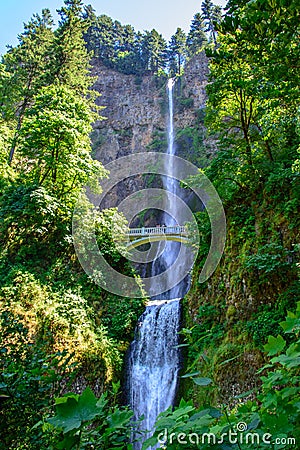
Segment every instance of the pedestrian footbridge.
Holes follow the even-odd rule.
[[[130,250],[144,244],[149,243],[161,241],[171,241],[180,242],[186,244],[190,242],[187,235],[187,232],[184,226],[157,226],[154,227],[129,228],[125,236],[128,240],[127,245],[127,249]]]

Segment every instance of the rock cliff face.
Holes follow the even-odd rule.
[[[162,105],[164,101],[164,91],[158,84],[153,77],[147,76],[140,78],[130,75],[125,75],[121,73],[110,70],[103,66],[98,65],[93,67],[93,72],[98,78],[95,84],[95,88],[102,94],[96,102],[106,108],[100,112],[106,119],[101,121],[97,121],[94,125],[93,139],[94,149],[96,158],[105,164],[110,161],[122,156],[137,152],[145,152],[152,140],[153,133],[158,130],[163,131],[165,124],[165,119],[162,113]]]
[[[110,161],[122,156],[137,152],[152,150],[164,151],[166,147],[166,117],[167,113],[166,80],[162,78],[158,79],[152,76],[137,77],[116,72],[101,65],[94,63],[91,74],[97,77],[95,87],[101,94],[97,101],[98,104],[105,107],[100,113],[106,120],[97,121],[94,125],[94,131],[92,137],[95,157],[105,164]],[[175,104],[175,126],[176,130],[194,126],[199,109],[203,108],[206,99],[205,88],[207,81],[208,68],[206,55],[202,53],[193,57],[186,67],[184,76],[177,82],[176,93],[177,100]],[[180,154],[180,147],[177,153]]]
[[[99,112],[106,120],[99,120],[94,124],[92,138],[94,156],[104,164],[121,157],[138,152],[155,151],[165,152],[167,148],[167,126],[168,104],[166,85],[167,78],[148,75],[141,77],[119,73],[95,62],[91,74],[96,77],[95,88],[101,95],[97,100],[97,104],[105,108]],[[176,153],[184,158],[201,165],[203,160],[199,160],[199,152],[210,154],[209,145],[205,146],[203,119],[201,113],[206,101],[205,87],[207,83],[208,66],[205,54],[201,53],[193,57],[186,66],[184,75],[176,82],[175,95],[175,114],[174,119],[176,135]],[[133,192],[150,183],[136,176],[134,179],[126,180],[113,189],[103,202],[102,207],[108,207],[116,206],[119,202]],[[151,186],[159,187],[160,179],[152,179]],[[203,142],[199,145],[199,136],[203,131]],[[198,136],[194,139],[193,133]]]
[[[205,53],[200,53],[192,58],[187,65],[183,76],[181,80],[177,85],[177,96],[176,109],[174,118],[175,124],[175,128],[180,129],[193,126],[197,117],[199,110],[202,110],[205,106],[206,100],[207,98],[205,89],[207,84],[208,72],[208,60]]]

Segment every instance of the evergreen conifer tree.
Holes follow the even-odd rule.
[[[170,72],[174,74],[174,75],[182,73],[183,66],[186,58],[186,36],[184,32],[181,28],[177,28],[176,32],[171,38],[169,45],[169,66]]]
[[[200,13],[196,13],[192,21],[189,33],[187,37],[187,43],[188,51],[190,55],[194,54],[202,48],[207,42],[207,36],[205,31],[206,27],[202,16]]]

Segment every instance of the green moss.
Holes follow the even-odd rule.
[[[226,318],[228,319],[232,318],[236,315],[237,311],[235,306],[233,305],[229,305],[226,312]]]

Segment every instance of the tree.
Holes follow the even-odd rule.
[[[167,44],[164,38],[154,28],[153,30],[145,32],[143,36],[142,47],[142,57],[145,63],[145,68],[153,72],[156,72],[160,69],[164,69],[166,65],[167,49]]]
[[[200,51],[207,42],[207,36],[205,30],[206,26],[203,18],[200,13],[196,13],[192,21],[189,33],[187,37],[187,45],[190,56]]]
[[[275,0],[272,4],[266,0],[257,0],[250,3],[232,1],[228,12],[218,28],[219,38],[219,48],[207,51],[210,61],[210,78],[212,82],[207,88],[209,96],[207,122],[211,131],[218,133],[221,150],[209,170],[214,179],[233,181],[237,186],[249,189],[261,189],[276,166],[277,170],[284,170],[285,176],[289,179],[289,171],[295,160],[298,143],[295,125],[299,100],[299,93],[297,85],[297,60],[299,60],[299,49],[296,44],[298,24],[296,2],[292,2],[288,7]]]
[[[90,5],[85,5],[82,17],[86,22],[88,25],[87,29],[84,34],[83,37],[86,43],[86,47],[88,51],[88,52],[92,53],[92,51],[94,56],[95,54],[96,45],[97,39],[97,27],[96,25],[97,17],[95,13],[95,9]]]
[[[95,117],[91,112],[89,105],[85,100],[68,87],[62,86],[50,86],[42,89],[34,98],[33,106],[27,110],[21,133],[20,153],[24,159],[26,168],[23,178],[38,186],[43,186],[54,193],[57,198],[72,198],[77,195],[82,185],[88,184],[95,189],[98,185],[98,177],[104,175],[103,166],[97,161],[92,159],[90,155],[90,143],[89,134],[92,130],[91,124]]]
[[[122,25],[118,20],[114,21],[109,17],[103,14],[97,18],[93,9],[90,5],[85,7],[83,16],[88,26],[88,28],[84,35],[85,42],[88,50],[93,52],[95,57],[99,59],[105,66],[126,74],[140,75],[148,71],[155,73],[160,70],[164,70],[167,64],[167,44],[163,37],[156,30],[146,31],[144,33],[136,32],[131,25]]]
[[[186,57],[186,36],[184,32],[181,28],[177,28],[176,32],[171,38],[168,51],[169,55],[169,66],[171,73],[180,75],[182,72],[183,65],[185,61]]]
[[[213,42],[216,46],[216,23],[220,22],[221,18],[221,7],[213,4],[212,0],[204,0],[201,7],[202,11],[203,18],[206,22],[207,27],[205,31],[206,31],[210,32]]]
[[[44,9],[41,16],[35,15],[24,28],[24,32],[18,37],[19,41],[19,45],[15,48],[11,48],[3,58],[3,69],[0,74],[1,80],[1,102],[4,113],[4,118],[8,120],[13,118],[17,122],[13,124],[14,130],[14,134],[10,150],[9,161],[12,161],[18,141],[19,133],[26,110],[30,105],[33,97],[39,90],[43,86],[47,85],[51,80],[49,69],[51,54],[50,48],[53,44],[54,36],[52,30],[53,21],[49,9]]]
[[[86,10],[85,16],[89,26],[87,30],[84,35],[84,37],[88,51],[92,51],[94,56],[100,59],[103,63],[109,67],[112,67],[115,56],[116,50],[115,46],[114,29],[114,22],[109,16],[103,15],[96,17],[94,13],[91,12],[91,10]]]
[[[135,32],[134,28],[130,25],[126,25],[122,27],[122,33],[121,31],[122,39],[120,49],[122,51],[126,51],[130,52],[135,50]]]
[[[114,35],[115,43],[115,51],[114,64],[117,70],[123,73],[128,74],[137,74],[139,67],[139,49],[137,46],[136,34],[134,28],[130,25],[122,26],[119,22],[115,21],[115,28],[117,31],[116,35]]]
[[[89,93],[89,87],[93,84],[93,79],[88,76],[90,65],[89,66],[90,56],[85,45],[83,37],[88,27],[88,23],[83,18],[83,5],[82,0],[65,0],[65,6],[57,11],[60,17],[59,26],[55,33],[55,40],[52,49],[52,66],[50,70],[53,75],[55,82],[69,87],[79,94],[85,96]]]

